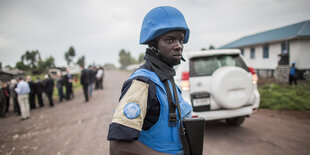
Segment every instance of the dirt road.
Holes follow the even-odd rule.
[[[60,103],[56,103],[55,107],[51,108],[47,106],[31,111],[31,119],[24,121],[20,121],[20,117],[10,113],[7,119],[0,119],[0,154],[13,154],[20,155],[24,154],[35,155],[98,155],[109,155],[107,136],[108,126],[112,118],[114,108],[118,101],[119,96],[122,83],[129,77],[129,73],[117,71],[106,71],[106,77],[104,83],[106,89],[94,91],[93,96],[89,102],[85,103],[82,93],[77,91],[73,100]],[[277,112],[265,110],[260,110],[245,121],[241,127],[230,127],[221,122],[210,122],[206,124],[204,146],[204,154],[213,155],[249,155],[247,154],[281,155],[285,154],[290,155],[294,154],[303,155],[309,154],[310,150],[310,112]]]

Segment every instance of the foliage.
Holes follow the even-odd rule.
[[[17,69],[26,71],[30,70],[30,67],[29,66],[24,64],[23,61],[18,61],[20,62],[17,62],[15,66]]]
[[[310,83],[308,80],[308,82],[304,84],[300,84],[296,86],[285,85],[271,84],[266,84],[262,86],[260,86],[259,90],[261,97],[260,109],[261,108],[263,108],[275,110],[310,110]]]
[[[73,60],[73,59],[76,55],[75,51],[72,45],[66,53],[65,51],[65,59],[67,63],[68,66]]]
[[[25,61],[27,63],[28,61],[28,65],[32,70],[33,68],[33,70],[37,68],[38,62],[41,58],[40,54],[38,50],[33,50],[31,51],[26,51],[26,53],[25,54],[21,56],[21,60],[25,65]]]
[[[46,72],[49,68],[54,68],[55,66],[55,61],[53,57],[51,56],[47,58],[44,60],[41,59],[40,53],[38,50],[35,50],[31,51],[26,51],[21,57],[21,61],[17,62],[15,66],[15,68],[26,71],[29,71],[33,73],[38,73],[38,74]]]
[[[76,63],[81,66],[84,66],[85,64],[85,56],[81,56],[77,61]]]
[[[11,70],[13,69],[13,67],[9,65],[5,65],[7,66],[4,66],[4,68]]]
[[[119,61],[121,65],[120,69],[121,68],[122,69],[126,69],[126,67],[132,64],[135,64],[135,59],[131,57],[130,51],[126,52],[123,48],[119,53]]]
[[[212,45],[209,45],[208,51],[209,50],[215,49],[216,48]],[[201,47],[201,51],[206,51],[207,49],[203,47],[202,49]]]
[[[119,61],[121,65],[120,69],[125,69],[130,65],[135,64],[139,64],[143,62],[144,60],[145,55],[146,54],[142,53],[138,56],[137,60],[133,57],[131,55],[130,51],[127,52],[123,49],[121,49],[119,53]]]
[[[209,50],[215,49],[216,48],[212,45],[210,45],[209,48]]]
[[[45,61],[41,60],[39,60],[38,65],[39,63],[38,71],[39,73],[43,73],[47,71],[49,68],[55,68],[56,66],[55,67],[55,62],[53,61],[55,61],[53,57],[52,56],[48,57]]]
[[[141,53],[138,58],[137,64],[138,62],[139,64],[143,62],[144,61],[145,53]]]

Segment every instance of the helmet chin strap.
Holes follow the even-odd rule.
[[[182,54],[181,59],[182,61],[186,62],[185,58],[184,58]]]

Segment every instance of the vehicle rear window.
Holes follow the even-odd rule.
[[[194,58],[190,59],[190,75],[191,77],[200,76],[209,76],[213,74],[218,68],[225,66],[233,66],[240,67],[248,71],[248,69],[246,65],[239,55],[217,55],[215,56],[202,57]]]

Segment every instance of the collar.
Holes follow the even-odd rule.
[[[172,78],[174,75],[175,77],[175,72],[174,68],[165,63],[162,59],[161,60],[157,54],[156,56],[154,49],[147,48],[145,58],[150,64],[151,69],[155,72],[162,82],[163,81]]]

